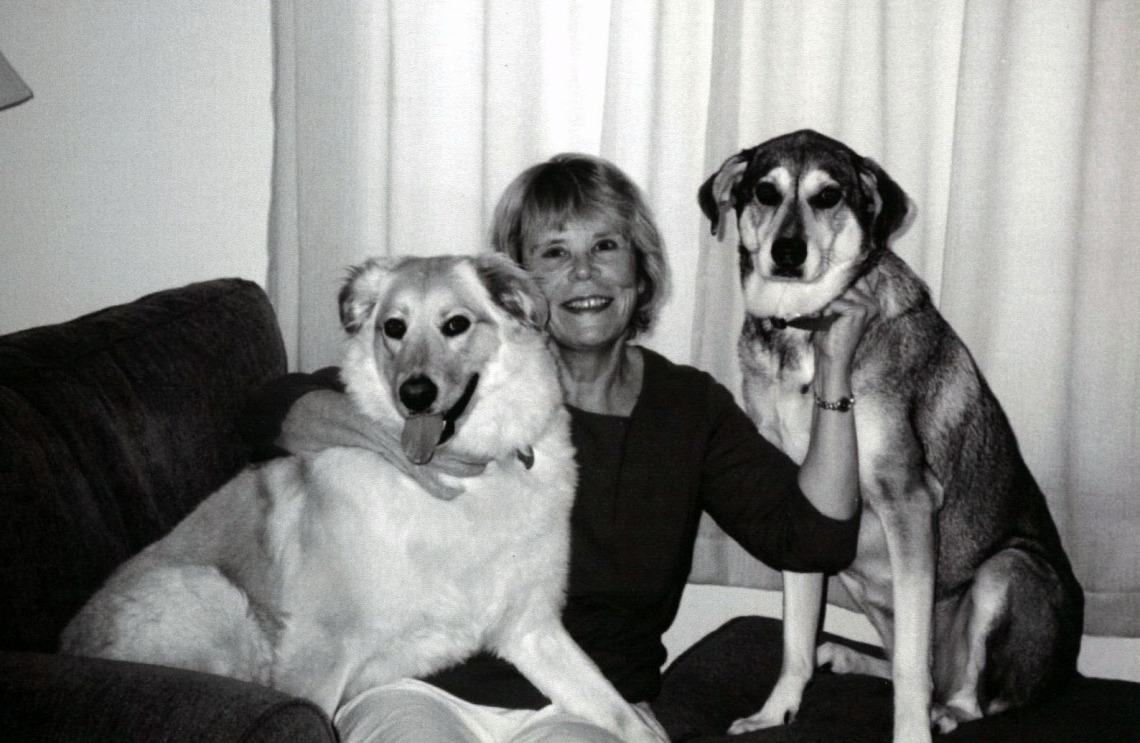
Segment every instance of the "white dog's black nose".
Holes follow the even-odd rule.
[[[806,243],[803,239],[795,237],[781,237],[774,241],[771,252],[773,261],[777,269],[784,270],[797,269],[802,266],[807,256],[807,248]]]
[[[399,386],[399,398],[408,410],[415,413],[423,412],[430,407],[437,397],[438,389],[434,382],[426,376],[411,377]]]

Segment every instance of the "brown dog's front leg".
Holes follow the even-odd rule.
[[[783,657],[780,675],[776,684],[761,710],[752,716],[734,721],[728,732],[731,736],[759,729],[790,723],[798,713],[804,690],[815,670],[817,632],[820,622],[825,578],[823,574],[783,572]]]
[[[931,737],[930,724],[933,608],[936,562],[936,511],[938,487],[929,475],[925,475],[925,483],[908,488],[882,510],[882,518],[893,580],[892,591],[894,607],[894,639],[891,665],[894,688],[894,742],[899,743],[930,743]]]

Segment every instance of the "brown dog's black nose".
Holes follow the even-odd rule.
[[[425,376],[411,377],[399,386],[399,397],[401,401],[411,412],[416,413],[422,412],[428,409],[437,397],[438,389],[432,380]]]
[[[801,238],[789,237],[781,237],[774,241],[771,253],[776,268],[780,270],[787,270],[801,268],[807,256],[806,242]]]

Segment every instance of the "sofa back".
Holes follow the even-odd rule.
[[[249,451],[239,429],[242,406],[253,390],[286,371],[285,351],[273,311],[264,292],[254,283],[237,279],[220,279],[161,292],[58,325],[35,328],[0,337],[0,649],[54,651],[62,627],[119,563],[168,531],[202,499],[235,474],[247,461]]]

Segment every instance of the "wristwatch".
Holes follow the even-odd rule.
[[[854,395],[842,397],[835,401],[828,401],[823,399],[813,392],[815,405],[821,409],[839,412],[847,412],[851,411],[855,404],[855,399]]]

